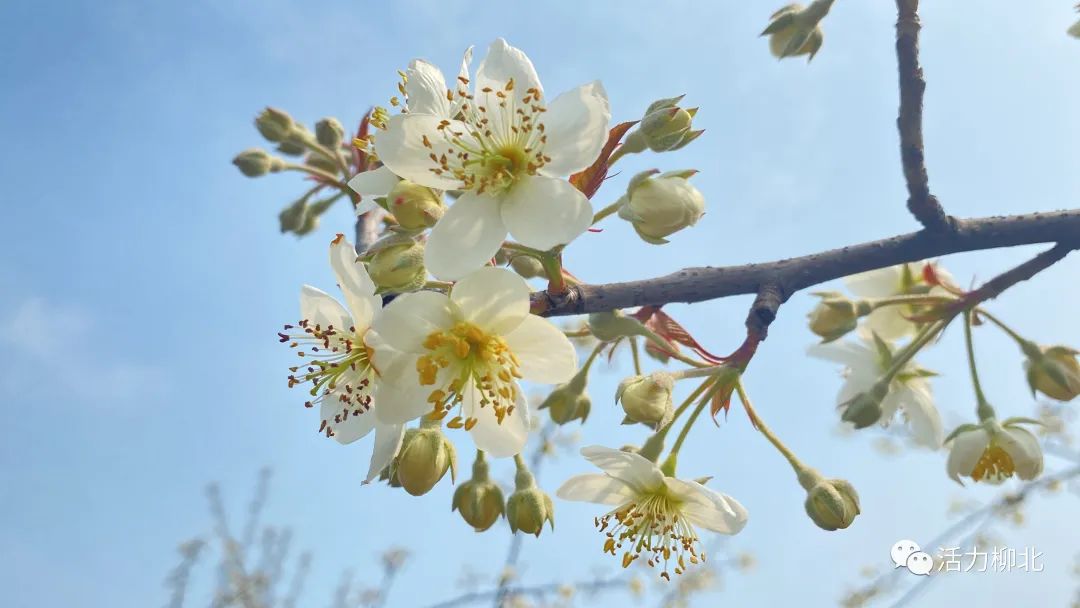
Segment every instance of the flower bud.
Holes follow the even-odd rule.
[[[848,528],[860,512],[858,494],[850,483],[844,480],[836,479],[822,479],[808,490],[805,505],[806,512],[818,527],[828,531]]]
[[[1065,346],[1053,346],[1049,347],[1037,347],[1037,352],[1032,352],[1025,364],[1028,382],[1034,395],[1036,390],[1051,398],[1061,401],[1069,401],[1080,395],[1080,362],[1076,359],[1080,352]]]
[[[585,376],[588,372],[587,368],[582,368],[570,381],[555,388],[539,406],[539,409],[548,409],[552,421],[560,425],[566,424],[578,418],[584,423],[591,410],[591,400],[585,392],[586,387]]]
[[[279,214],[280,229],[282,233],[289,232],[293,232],[299,234],[305,224],[308,215],[307,202],[307,198],[300,198],[282,210]]]
[[[308,166],[313,167],[332,174],[336,174],[340,169],[339,165],[333,160],[328,158],[321,154],[312,152],[305,157],[304,162]]]
[[[588,323],[590,331],[598,340],[606,342],[629,336],[642,335],[647,331],[643,324],[632,317],[627,316],[619,310],[600,313],[591,313],[588,318]]]
[[[399,455],[395,458],[395,473],[402,486],[411,495],[420,496],[431,490],[449,469],[453,481],[456,470],[456,453],[453,445],[437,427],[422,428],[410,429],[406,432]]]
[[[704,213],[704,196],[686,179],[697,172],[692,170],[666,172],[658,175],[653,170],[640,173],[632,179],[618,212],[619,217],[632,223],[639,236],[648,243],[663,244],[668,242],[665,237],[695,224]]]
[[[870,313],[870,306],[868,302],[862,301],[853,301],[836,292],[815,293],[822,298],[818,305],[809,313],[809,326],[812,332],[821,337],[824,343],[833,341],[845,335],[857,327],[859,317]]]
[[[308,148],[300,142],[291,140],[287,140],[282,142],[275,148],[280,152],[286,155],[295,157],[304,155]]]
[[[615,397],[616,401],[621,403],[624,412],[628,421],[639,422],[658,430],[670,422],[673,412],[672,392],[674,387],[674,380],[670,373],[663,372],[655,372],[647,376],[634,376],[624,379],[618,386]]]
[[[1067,31],[1068,34],[1076,38],[1080,38],[1080,21],[1078,21],[1070,27]]]
[[[542,278],[547,276],[543,267],[540,261],[533,257],[528,255],[515,255],[510,260],[510,266],[518,275],[526,279],[537,278]]]
[[[882,402],[888,393],[888,384],[879,382],[866,391],[859,394],[839,406],[843,410],[842,417],[843,421],[852,423],[856,429],[862,429],[877,423],[883,414]]]
[[[549,495],[535,486],[529,488],[516,490],[509,498],[506,505],[506,517],[513,532],[521,531],[539,536],[546,520],[553,531],[554,526],[553,509],[553,504]]]
[[[345,130],[342,124],[336,118],[330,117],[322,119],[315,124],[315,134],[317,142],[333,151],[337,150],[343,141],[345,136]]]
[[[434,226],[437,221],[441,218],[446,209],[440,194],[430,188],[424,187],[407,180],[400,180],[387,196],[386,207],[401,227],[410,230],[418,230]]]
[[[257,148],[252,148],[239,153],[232,161],[235,166],[246,176],[251,177],[259,177],[271,172],[277,172],[282,170],[284,163],[281,159],[274,157],[264,150]]]
[[[452,511],[456,510],[461,514],[462,518],[478,532],[484,531],[491,527],[505,512],[503,493],[497,484],[489,480],[488,466],[482,452],[478,452],[473,465],[473,474],[472,478],[459,486],[455,491],[452,501]]]
[[[406,238],[394,243],[388,243],[377,248],[368,265],[368,272],[373,282],[383,291],[401,292],[414,291],[423,286],[427,276],[424,260],[424,244],[412,238]]]
[[[269,141],[279,143],[288,139],[293,133],[296,127],[294,122],[290,115],[285,112],[274,108],[268,107],[259,114],[255,120],[256,126],[261,135]]]
[[[808,54],[808,62],[817,53],[823,42],[823,32],[819,26],[820,22],[830,10],[834,0],[816,0],[805,8],[797,4],[788,5],[775,12],[770,18],[770,24],[760,35],[770,37],[769,43],[772,54],[779,59]]]
[[[697,108],[684,109],[677,104],[684,96],[658,100],[649,106],[638,127],[631,137],[635,139],[640,138],[642,142],[630,141],[630,147],[646,147],[655,152],[673,151],[681,148],[698,137],[703,131],[692,131],[692,121],[697,112]]]

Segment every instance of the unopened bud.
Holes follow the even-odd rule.
[[[820,22],[830,10],[834,0],[816,0],[805,8],[797,4],[788,5],[775,12],[770,19],[770,23],[761,35],[769,35],[770,50],[775,57],[780,58],[808,55],[808,62],[817,53],[823,42],[823,32],[819,26]]]
[[[290,156],[300,156],[304,155],[308,148],[301,143],[302,142],[291,140],[282,141],[276,148],[280,153]]]
[[[877,382],[869,389],[856,395],[839,406],[843,410],[842,417],[843,421],[852,423],[856,429],[862,429],[877,423],[883,416],[882,403],[888,392],[888,384]]]
[[[545,271],[541,262],[534,257],[527,255],[514,255],[510,260],[510,266],[518,275],[526,279],[547,277]]]
[[[274,157],[264,150],[257,148],[252,148],[239,153],[232,161],[235,166],[246,176],[251,177],[260,177],[268,173],[280,171],[284,167],[284,163],[281,159]]]
[[[322,145],[335,152],[344,140],[345,134],[345,130],[342,124],[336,118],[330,117],[322,119],[315,124],[315,132],[316,140]]]
[[[407,180],[401,180],[394,187],[387,196],[386,207],[401,227],[410,230],[419,230],[433,226],[442,216],[446,208],[439,193],[429,188],[419,185]]]
[[[619,217],[632,223],[639,236],[647,242],[654,244],[667,244],[666,237],[696,223],[704,213],[705,202],[702,194],[686,179],[694,174],[695,170],[672,171],[659,174],[653,170],[640,173],[631,180],[627,192],[622,198],[618,213]]]
[[[307,198],[301,198],[283,209],[279,214],[280,229],[282,233],[291,232],[301,234],[307,220]]]
[[[313,167],[332,174],[335,174],[341,169],[337,162],[319,153],[312,152],[305,157],[304,163],[309,166]]]
[[[555,388],[539,406],[539,409],[548,409],[552,421],[560,425],[566,424],[579,418],[583,423],[587,418],[591,409],[591,401],[585,391],[586,387],[585,376],[588,370],[584,367],[570,381]]]
[[[1069,401],[1080,395],[1080,362],[1076,359],[1080,351],[1064,346],[1053,346],[1049,347],[1036,347],[1038,351],[1030,353],[1025,365],[1029,385],[1033,393],[1037,391],[1051,398],[1061,401]]]
[[[670,422],[673,412],[672,392],[674,387],[674,379],[671,374],[664,372],[655,372],[646,376],[634,376],[624,379],[618,386],[615,397],[616,401],[621,403],[628,422],[639,422],[658,430]]]
[[[482,452],[478,452],[476,460],[473,465],[473,477],[459,486],[455,491],[452,501],[452,511],[456,510],[461,514],[462,518],[478,532],[486,531],[505,513],[504,496],[498,485],[490,480],[487,465]]]
[[[624,145],[627,152],[638,152],[649,149],[655,152],[664,152],[680,149],[701,135],[702,130],[692,131],[692,121],[697,112],[697,108],[684,109],[678,105],[684,96],[656,100],[648,107],[636,130],[629,135]]]
[[[291,136],[295,130],[296,126],[291,116],[285,112],[274,108],[268,107],[261,112],[255,120],[256,126],[261,135],[269,141],[277,143],[283,142]]]
[[[401,242],[383,245],[376,250],[368,266],[368,272],[373,282],[383,291],[401,292],[414,291],[422,287],[426,280],[427,275],[424,263],[424,244],[412,238],[405,238]]]
[[[406,432],[401,449],[395,460],[395,473],[402,486],[411,495],[420,496],[431,490],[449,469],[453,481],[456,470],[456,454],[454,446],[443,434],[439,428],[430,428],[410,429]]]
[[[1067,31],[1068,34],[1076,38],[1080,38],[1080,21],[1078,21],[1070,27]]]
[[[549,495],[535,486],[524,490],[517,490],[508,498],[506,506],[506,516],[512,532],[522,531],[528,534],[540,535],[545,521],[554,529],[553,504]]]
[[[599,341],[606,342],[629,336],[642,335],[648,331],[643,324],[632,317],[627,316],[619,310],[606,312],[591,313],[588,318],[588,323],[590,331]]]
[[[869,314],[871,310],[870,304],[865,301],[853,301],[836,292],[815,293],[822,298],[818,305],[809,313],[809,326],[811,331],[823,339],[823,343],[833,341],[845,335],[856,328],[860,317]]]
[[[822,479],[808,490],[805,504],[806,512],[818,527],[828,531],[833,531],[849,527],[860,512],[859,500],[858,495],[853,486],[847,481],[838,479]]]

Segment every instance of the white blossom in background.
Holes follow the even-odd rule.
[[[441,418],[458,409],[447,425],[452,428],[463,427],[470,432],[478,448],[498,458],[520,453],[529,432],[529,406],[517,381],[521,379],[548,384],[566,383],[577,371],[577,353],[565,334],[548,320],[530,314],[529,288],[524,280],[509,270],[488,267],[473,271],[455,284],[448,295],[432,291],[419,291],[397,297],[375,321],[375,329],[385,342],[384,348],[375,347],[374,359],[384,381],[380,386],[393,395],[393,407],[377,407],[377,415],[387,424],[400,424],[429,413]]]
[[[1018,419],[1001,422],[991,418],[978,425],[965,425],[954,432],[948,442],[950,451],[946,467],[949,477],[962,485],[961,477],[968,477],[977,482],[981,481],[998,485],[1014,475],[1023,480],[1033,480],[1043,471],[1043,453],[1037,437],[1017,424],[1025,420]]]
[[[309,407],[319,406],[322,422],[319,430],[343,445],[351,443],[375,431],[375,443],[366,482],[376,477],[399,451],[404,431],[404,424],[384,422],[374,411],[380,405],[390,407],[394,394],[383,396],[378,389],[382,384],[373,361],[374,349],[378,347],[384,352],[383,359],[389,362],[401,354],[390,351],[370,328],[382,309],[382,299],[375,294],[376,288],[363,265],[358,261],[352,244],[339,233],[330,246],[330,263],[347,306],[343,306],[326,292],[308,285],[302,286],[300,302],[302,320],[295,326],[287,326],[279,336],[282,342],[296,348],[303,362],[290,370],[289,387],[310,383],[312,399],[305,404]]]
[[[863,298],[884,298],[907,295],[950,295],[948,290],[942,287],[928,284],[923,275],[923,270],[926,265],[932,265],[934,272],[939,280],[946,285],[954,285],[953,277],[938,264],[930,262],[919,262],[888,267],[848,276],[844,281],[849,290],[854,294]],[[918,326],[907,318],[915,313],[913,307],[905,305],[896,305],[879,308],[871,313],[862,324],[861,331],[868,335],[874,333],[886,340],[895,340],[914,333]]]
[[[592,221],[592,208],[587,198],[564,178],[591,165],[607,140],[610,111],[606,93],[598,81],[582,85],[547,102],[539,79],[528,56],[500,39],[492,43],[472,82],[465,67],[451,89],[440,71],[427,62],[414,61],[406,79],[407,111],[392,117],[375,137],[374,152],[392,174],[435,189],[464,191],[433,229],[427,248],[426,266],[438,278],[452,281],[483,265],[494,256],[509,233],[522,244],[542,251],[567,243],[586,231]]]
[[[932,449],[942,447],[943,429],[939,412],[934,402],[928,377],[934,374],[918,366],[912,359],[899,371],[890,383],[888,392],[882,401],[880,422],[882,426],[888,426],[899,411],[907,422],[913,442]],[[847,340],[814,345],[808,351],[809,355],[844,365],[842,373],[845,381],[837,397],[837,405],[843,405],[862,393],[867,392],[890,367],[890,360],[881,353],[873,338],[862,336],[859,341]]]
[[[603,551],[616,555],[622,551],[622,563],[625,568],[645,553],[647,565],[663,567],[662,577],[669,578],[668,570],[681,575],[688,567],[706,559],[694,526],[724,534],[737,534],[748,522],[748,511],[734,498],[714,491],[697,482],[665,476],[656,464],[638,454],[599,446],[589,446],[580,450],[583,456],[602,470],[604,474],[584,474],[569,478],[555,494],[565,500],[589,502],[616,507],[596,520],[597,528],[607,536]]]

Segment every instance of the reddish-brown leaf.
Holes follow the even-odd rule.
[[[587,168],[569,177],[570,183],[590,198],[597,192],[605,179],[609,168],[608,161],[611,155],[619,144],[622,138],[638,121],[629,121],[617,125],[610,130],[608,139],[595,162]]]

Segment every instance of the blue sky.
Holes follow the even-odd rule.
[[[250,120],[267,103],[310,123],[331,114],[349,124],[395,92],[396,71],[417,55],[456,70],[463,48],[502,36],[526,51],[552,94],[599,77],[608,91],[616,120],[634,119],[655,98],[686,93],[706,134],[682,152],[632,159],[593,202],[606,205],[635,170],[695,168],[709,208],[704,220],[660,249],[642,243],[617,219],[570,246],[567,264],[590,282],[636,279],[691,266],[763,261],[914,230],[905,208],[894,122],[897,102],[892,3],[840,0],[825,23],[825,46],[813,63],[774,60],[757,34],[778,3],[531,3],[401,2],[393,6],[340,2],[14,2],[0,6],[0,184],[0,209],[7,228],[0,250],[0,421],[0,581],[7,606],[150,606],[165,602],[161,584],[180,541],[210,531],[201,488],[218,480],[238,513],[260,466],[276,471],[268,519],[293,526],[298,544],[316,554],[305,606],[325,606],[343,567],[371,570],[377,552],[394,543],[415,552],[391,605],[421,605],[452,596],[461,564],[494,575],[510,535],[501,527],[478,537],[449,512],[449,483],[418,500],[384,487],[359,487],[368,449],[318,440],[316,418],[284,384],[290,354],[273,335],[280,324],[294,320],[302,282],[332,288],[325,244],[351,220],[344,207],[329,213],[317,233],[301,241],[278,233],[276,214],[302,187],[292,176],[246,180],[228,163],[237,150],[261,144]],[[695,429],[679,462],[688,475],[715,475],[713,486],[737,497],[751,511],[751,524],[728,545],[757,555],[757,571],[727,577],[721,598],[739,605],[831,605],[867,565],[888,568],[888,547],[900,537],[926,541],[946,525],[949,500],[993,498],[990,488],[960,489],[943,475],[944,454],[917,452],[889,458],[872,451],[873,437],[839,438],[835,432],[836,369],[803,354],[813,339],[803,324],[812,299],[798,294],[783,309],[746,380],[760,412],[803,458],[830,475],[850,479],[861,492],[864,515],[845,533],[821,533],[802,514],[801,492],[780,457],[735,413],[727,423]],[[980,216],[1074,207],[1080,184],[1076,144],[1080,130],[1080,42],[1063,35],[1075,18],[1069,2],[993,0],[974,11],[960,3],[929,3],[923,8],[927,159],[932,189],[954,215]],[[934,584],[925,602],[1003,603],[1038,598],[1042,605],[1064,605],[1078,584],[1071,576],[1080,531],[1061,522],[1076,515],[1075,498],[1036,499],[1024,527],[1004,530],[1009,545],[1043,550],[1046,572],[985,578],[968,574]],[[1069,259],[996,301],[992,308],[1038,341],[1080,344],[1078,259]],[[588,505],[558,503],[557,532],[525,542],[526,580],[580,579],[605,566]],[[987,330],[978,339],[988,391],[1002,415],[1032,412],[1014,345]],[[943,374],[934,390],[948,423],[964,422],[974,408],[957,335],[952,331],[923,361]],[[747,297],[669,310],[716,352],[738,345]],[[614,387],[626,368],[598,372],[589,388],[595,403],[584,440],[614,445],[642,439],[638,430],[615,426]],[[1025,248],[949,257],[944,263],[961,279],[986,278],[1038,250]],[[564,454],[543,473],[547,489],[587,465]]]

